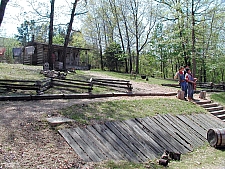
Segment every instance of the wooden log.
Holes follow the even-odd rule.
[[[79,83],[81,84],[71,84],[54,81],[53,82],[53,86],[56,87],[54,86],[68,87],[74,88],[87,89],[91,88],[91,86],[89,85]]]
[[[130,83],[130,81],[125,81],[111,80],[98,80],[92,79],[92,83],[97,83],[101,84],[99,83],[108,84],[113,84],[111,83],[121,85],[126,85]]]
[[[130,74],[130,76],[131,80],[133,76],[135,80],[137,75],[136,71],[134,71],[132,70]]]
[[[200,99],[206,99],[206,91],[200,91],[199,96]]]
[[[35,83],[37,81],[33,80],[12,80],[4,79],[0,79],[0,82],[4,83],[9,82],[15,82],[16,83],[18,82],[22,82],[29,83],[27,82],[31,83]]]
[[[177,98],[183,100],[184,100],[184,91],[178,90],[177,94]]]
[[[125,80],[111,79],[101,79],[91,78],[90,81],[100,81],[113,82],[111,81],[115,82],[113,81],[122,82],[131,82],[127,80]]]
[[[79,82],[65,80],[53,79],[53,82],[58,82],[66,84],[66,83],[69,84],[78,85],[87,86],[91,86],[91,83],[90,82],[86,82],[86,81],[81,82],[77,81]]]
[[[128,89],[132,87],[130,87],[131,85],[132,84],[128,84],[128,83],[124,85],[116,85],[113,83],[114,84],[110,83],[103,83],[97,82],[93,82],[93,84],[101,86],[106,86],[119,88],[123,88],[127,89],[128,87]]]

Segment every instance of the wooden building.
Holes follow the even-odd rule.
[[[23,54],[23,64],[28,65],[35,65],[44,66],[45,63],[49,62],[48,55],[48,44],[36,42],[31,42],[26,46],[25,46]],[[66,64],[66,68],[83,69],[89,69],[90,67],[87,53],[90,49],[75,47],[68,46],[67,49]],[[57,45],[53,44],[52,47],[52,51],[54,54],[54,59],[53,61],[54,65],[54,69],[62,69],[63,63],[62,53],[63,51],[63,46],[61,45]],[[85,59],[86,61],[81,62],[80,59],[80,53],[81,51],[85,51]]]

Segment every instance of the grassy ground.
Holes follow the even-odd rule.
[[[0,63],[0,71],[1,69],[0,75],[1,73],[0,79],[8,79],[13,80],[11,79],[24,80],[38,80],[43,79],[43,75],[40,74],[40,70],[43,68],[40,66],[30,66],[18,64],[12,64]]]
[[[211,101],[212,100],[219,103],[225,107],[225,92],[221,92],[223,93],[215,93],[211,94],[210,99],[211,97]]]
[[[108,101],[106,102],[96,102],[84,105],[74,105],[60,111],[65,117],[71,118],[83,124],[90,124],[94,120],[99,122],[113,120],[123,120],[135,118],[140,118],[148,116],[153,116],[159,114],[167,114],[167,113],[175,115],[181,114],[203,113],[207,111],[206,110],[189,102],[186,102],[175,99],[161,98],[153,98],[153,99],[131,100]]]

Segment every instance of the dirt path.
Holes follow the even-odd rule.
[[[91,168],[89,163],[88,165],[82,162],[73,150],[59,134],[56,129],[50,127],[45,118],[53,116],[59,116],[57,110],[76,104],[87,102],[121,99],[143,99],[148,97],[124,97],[122,98],[106,98],[87,100],[89,99],[75,100],[49,100],[25,101],[9,102],[11,101],[0,102],[1,111],[0,112],[0,168],[65,168]],[[178,90],[176,89],[154,85],[150,85],[146,83],[131,81],[135,92],[173,92]],[[90,75],[105,78],[106,76],[99,75],[89,72]],[[174,98],[175,96],[170,97]]]

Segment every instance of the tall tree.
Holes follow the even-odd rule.
[[[68,24],[67,32],[65,38],[63,50],[63,69],[66,70],[66,61],[67,51],[67,47],[69,43],[69,40],[72,29],[74,19],[75,15],[80,15],[86,13],[86,12],[79,13],[75,13],[76,8],[78,3],[80,0],[75,0],[73,4],[72,10],[71,14],[70,21]],[[85,0],[85,4],[86,3],[88,2]]]
[[[52,44],[53,38],[53,29],[54,13],[54,8],[55,0],[51,0],[51,10],[50,17],[49,32],[49,41],[48,52],[48,56],[49,66],[50,70],[53,70],[54,69],[53,62],[54,62],[53,59],[54,59],[53,56]]]
[[[79,0],[75,0],[73,4],[73,6],[72,10],[69,25],[68,23],[67,33],[65,37],[63,52],[63,69],[66,70],[66,60],[67,52],[67,48],[69,41],[70,34],[72,30],[72,25],[74,20],[75,12],[77,5],[77,4]]]
[[[136,72],[139,73],[139,60],[141,51],[142,51],[151,40],[151,33],[155,25],[156,21],[156,17],[157,9],[158,9],[151,0],[147,1],[143,1],[129,0],[128,3],[128,4],[130,7],[132,18],[131,24],[134,26],[129,25],[132,30],[131,30],[135,37],[135,42],[136,62]],[[147,6],[146,4],[148,3],[149,5]]]
[[[3,20],[4,15],[6,6],[9,1],[10,0],[1,0],[0,9],[0,27]]]
[[[115,2],[115,0],[109,0],[110,6],[114,17],[116,21],[117,26],[120,39],[123,51],[125,52],[125,48],[123,35],[122,34],[122,29],[121,31],[122,27],[120,25],[120,21],[119,17],[120,13],[118,11],[120,10],[117,6]],[[128,66],[126,57],[124,58],[125,62],[125,72],[128,73]]]

